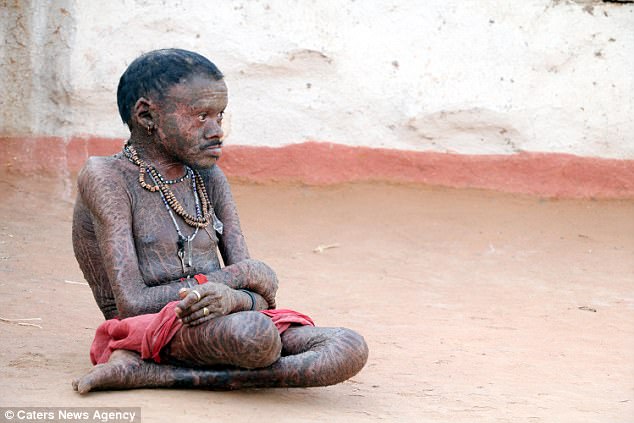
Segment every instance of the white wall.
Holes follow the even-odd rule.
[[[20,54],[20,46],[2,52],[2,94],[8,95],[12,87],[31,87],[36,92],[25,105],[15,99],[1,115],[3,132],[67,135],[84,134],[125,138],[128,132],[118,118],[115,93],[119,77],[129,62],[141,53],[155,48],[178,47],[195,50],[212,59],[225,74],[230,92],[227,143],[274,146],[311,140],[377,147],[426,151],[447,151],[468,154],[508,154],[520,151],[564,152],[583,156],[634,159],[634,119],[631,112],[634,95],[634,5],[585,1],[508,0],[372,0],[154,1],[117,1],[67,0],[23,2],[28,6],[9,12],[29,19],[30,46]],[[17,57],[33,70],[49,69],[62,80],[56,86],[44,77],[12,72],[6,56]],[[28,126],[19,116],[27,113],[32,117]]]

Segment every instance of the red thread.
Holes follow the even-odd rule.
[[[202,274],[195,274],[194,277],[200,286],[201,285],[205,283],[208,282],[206,275]]]

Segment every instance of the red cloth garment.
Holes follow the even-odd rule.
[[[160,364],[160,350],[169,343],[175,334],[183,325],[174,310],[179,301],[174,301],[167,304],[159,313],[140,315],[120,320],[116,319],[107,320],[98,327],[90,351],[91,360],[94,365],[106,363],[114,350],[119,349],[131,350],[140,353],[142,359],[151,359]],[[298,312],[287,309],[262,310],[261,312],[271,318],[281,335],[286,330],[293,324],[314,326],[314,322],[310,317]]]
[[[101,324],[97,329],[90,351],[91,360],[93,364],[99,364],[107,362],[113,351],[117,349],[131,350],[140,353],[143,359],[152,358],[156,363],[160,362],[159,355],[162,348],[170,342],[174,335],[183,326],[174,310],[179,301],[169,302],[159,313],[141,315],[123,319],[110,319]]]
[[[205,274],[197,274],[193,276],[199,285],[205,284],[208,280]]]
[[[175,308],[179,301],[174,301],[167,304],[151,321],[146,328],[142,339],[141,352],[141,358],[145,359],[152,358],[155,362],[160,363],[160,352],[163,347],[168,344],[176,333],[183,325],[175,312]]]
[[[270,317],[277,328],[280,334],[287,330],[292,324],[315,326],[314,321],[308,316],[293,310],[287,309],[273,309],[271,310],[262,310],[260,312]]]
[[[197,274],[193,276],[193,277],[196,281],[199,286],[208,282],[206,275],[202,274]],[[180,280],[181,282],[185,281],[190,277],[188,276],[187,278],[181,277]]]

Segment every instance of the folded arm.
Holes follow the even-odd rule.
[[[218,297],[218,288],[212,285],[195,288],[203,298],[199,300],[197,295],[188,290],[183,291],[181,295],[183,299],[178,307],[185,322],[189,323],[194,322],[199,323],[219,315],[226,314],[226,310],[232,312],[250,310],[272,309],[276,307],[275,298],[278,286],[278,282],[275,272],[265,263],[250,258],[248,250],[241,228],[236,206],[227,179],[219,167],[215,166],[209,171],[207,179],[208,183],[207,188],[217,217],[223,224],[223,230],[219,237],[218,245],[225,267],[206,275],[210,283],[218,283],[238,291],[229,294],[233,300],[233,304],[227,304],[225,309],[216,310],[213,298]],[[211,313],[205,316],[201,310],[206,306]],[[242,292],[247,289],[252,295]]]
[[[121,168],[101,159],[90,159],[78,178],[79,197],[90,215],[103,267],[114,296],[119,317],[123,318],[137,315],[157,312],[169,302],[183,298],[181,289],[195,287],[194,279],[181,280],[180,276],[169,280],[162,280],[154,286],[148,286],[140,270],[133,229],[134,187],[129,187]],[[219,247],[226,267],[206,274],[210,284],[220,284],[232,289],[220,291],[219,286],[201,291],[201,287],[195,288],[204,294],[209,291],[210,299],[217,298],[216,308],[227,313],[246,310],[275,308],[275,296],[277,288],[277,279],[274,272],[264,263],[251,259],[242,234],[236,209],[226,178],[219,169],[213,168],[208,178],[208,192],[213,193],[211,198],[219,218],[224,224],[223,234],[219,238]],[[156,250],[157,261],[163,261],[168,247],[162,245]],[[157,194],[142,191],[139,187],[136,196]],[[250,295],[240,290],[250,290]]]
[[[104,270],[110,283],[117,307],[118,317],[123,318],[138,315],[158,312],[168,302],[179,299],[178,290],[191,286],[191,282],[175,280],[171,283],[165,283],[155,286],[147,286],[141,274],[133,235],[132,208],[132,197],[125,184],[124,175],[112,164],[96,158],[91,158],[78,176],[78,192],[81,200],[90,214]]]

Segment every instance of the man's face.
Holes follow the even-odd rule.
[[[160,145],[163,151],[169,158],[199,169],[209,168],[214,165],[221,155],[223,133],[221,125],[224,111],[228,101],[226,85],[223,80],[215,80],[209,76],[195,75],[180,83],[171,87],[164,98],[156,103],[156,126]]]

